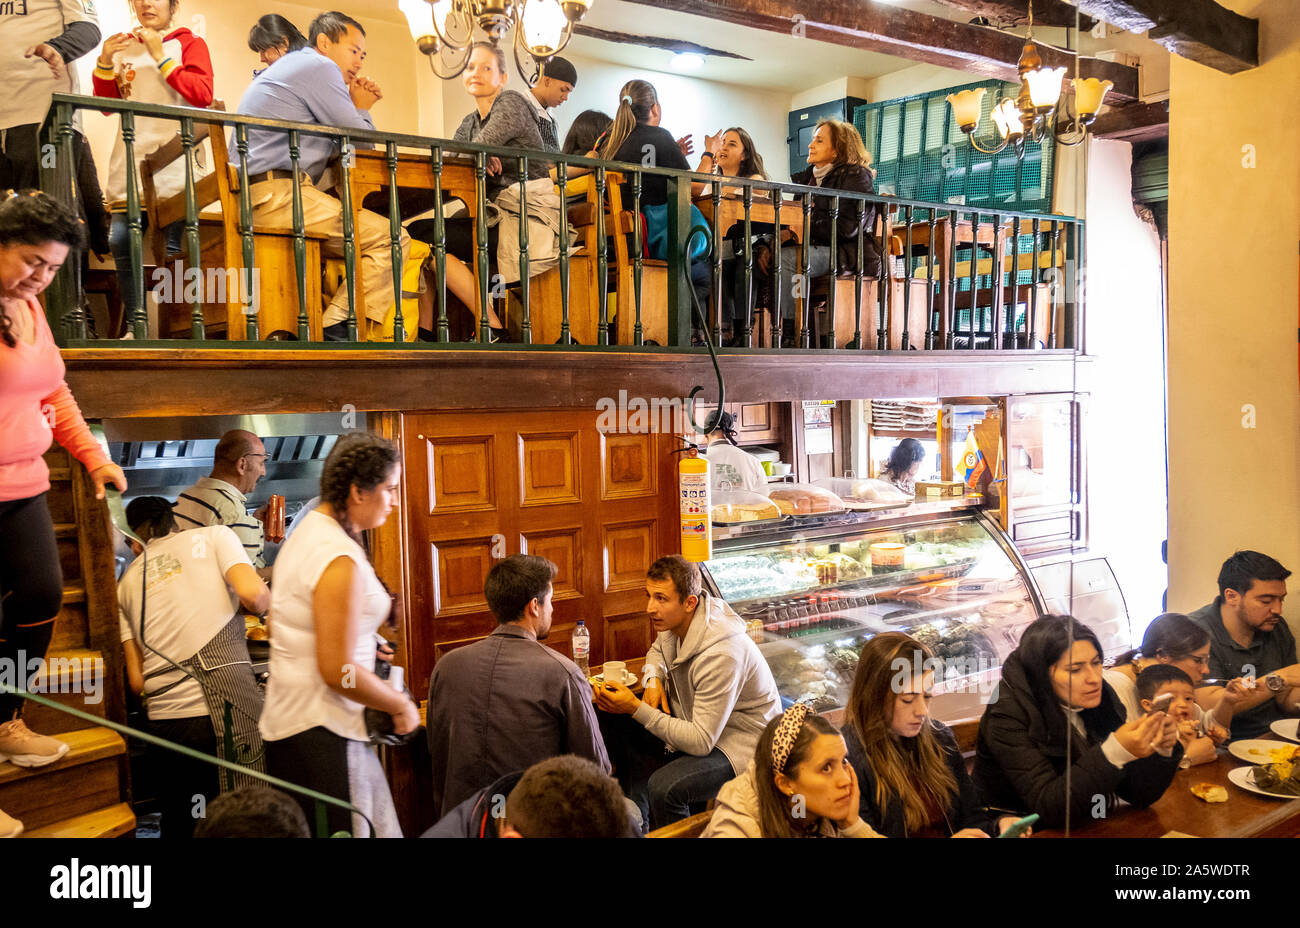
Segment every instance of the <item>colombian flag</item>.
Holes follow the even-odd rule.
[[[962,461],[962,465],[965,469],[965,482],[969,489],[978,489],[981,477],[987,471],[987,465],[973,434],[973,427],[969,427]]]

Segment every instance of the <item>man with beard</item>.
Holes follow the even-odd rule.
[[[1210,604],[1187,616],[1206,630],[1211,636],[1208,678],[1226,680],[1238,677],[1255,677],[1255,691],[1237,706],[1232,725],[1233,739],[1250,739],[1268,733],[1271,723],[1300,712],[1300,673],[1294,636],[1283,619],[1282,610],[1289,571],[1273,558],[1255,551],[1238,551],[1223,564],[1218,578],[1219,596]],[[1221,686],[1208,686],[1197,689],[1197,701],[1202,707],[1213,706],[1223,691]]]
[[[484,596],[499,626],[486,638],[440,657],[431,677],[426,721],[433,768],[433,801],[439,817],[504,775],[522,770],[548,758],[570,754],[591,760],[608,774],[611,768],[592,703],[590,683],[572,661],[544,645],[552,623],[552,582],[558,570],[552,562],[537,556],[513,555],[496,564],[486,576]]]

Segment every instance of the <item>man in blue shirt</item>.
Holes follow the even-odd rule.
[[[319,14],[309,28],[309,46],[279,58],[252,82],[239,103],[239,114],[353,129],[375,129],[368,109],[383,96],[377,84],[359,75],[365,56],[365,32],[359,23],[340,12]],[[255,227],[291,228],[293,215],[292,172],[288,132],[248,129],[248,169]],[[393,307],[390,222],[372,211],[361,210],[354,231],[367,319],[357,319],[359,336],[364,339],[368,330],[381,326]],[[304,176],[301,191],[306,233],[325,237],[326,254],[343,257],[342,202],[316,188],[329,161],[339,154],[340,144],[336,137],[300,134],[299,166]],[[335,292],[323,316],[326,339],[345,339],[348,302],[346,284]],[[411,240],[404,230],[401,239],[404,263],[410,256]],[[410,327],[418,314],[407,312]],[[361,141],[355,148],[374,147]]]

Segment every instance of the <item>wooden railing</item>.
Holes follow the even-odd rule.
[[[733,293],[736,346],[748,350],[802,349],[900,351],[1078,349],[1082,330],[1084,225],[1079,219],[968,205],[935,203],[480,145],[412,135],[294,123],[206,110],[57,94],[45,130],[42,186],[66,202],[76,203],[71,123],[76,110],[101,110],[119,121],[128,164],[135,163],[137,119],[167,119],[177,123],[175,140],[147,157],[143,187],[129,171],[125,195],[134,304],[123,307],[130,344],[166,347],[281,345],[280,339],[324,344],[318,302],[323,273],[333,268],[345,284],[347,346],[490,347],[486,311],[475,329],[457,334],[448,312],[446,199],[464,200],[475,237],[471,261],[479,307],[494,302],[509,320],[518,345],[691,349],[705,332],[715,345],[723,337],[723,308]],[[341,265],[323,261],[321,236],[308,234],[303,215],[301,145],[304,136],[328,136],[339,144],[337,195],[342,207]],[[221,302],[202,286],[184,288],[150,341],[144,281],[144,224],[148,214],[155,248],[165,250],[160,226],[183,221],[182,266],[199,278],[239,283]],[[276,230],[255,222],[247,160],[250,130],[284,131],[292,165],[292,223]],[[394,304],[383,324],[367,320],[358,275],[357,221],[365,193],[386,195]],[[403,219],[415,192],[432,211],[433,313],[425,341],[411,341],[417,323],[403,304]],[[505,288],[489,253],[487,177],[491,158],[518,165],[519,229],[518,283]],[[554,269],[530,274],[527,165],[541,160],[550,165],[570,222],[559,222],[559,259]],[[91,340],[76,265],[70,261],[48,292],[47,311],[64,346],[122,344],[115,339]],[[875,212],[874,229],[832,247],[829,270],[814,275],[809,243],[815,209],[832,220]],[[798,248],[792,289],[771,285],[769,306],[755,305],[761,276],[755,265],[756,233],[783,226],[796,234],[798,245],[771,238],[771,267],[780,268],[783,249]],[[665,253],[662,261],[645,257],[642,193],[648,176],[663,176],[668,192]],[[709,291],[701,306],[692,286],[687,243],[708,239]],[[184,158],[184,190],[163,201],[153,188],[152,173]],[[274,299],[259,298],[257,278],[266,253],[279,257],[260,270],[276,276]],[[207,140],[215,171],[196,180],[193,154]],[[864,257],[873,249],[883,259],[879,277],[870,276]],[[693,203],[711,220],[708,226],[691,225]],[[227,133],[240,157],[227,160]],[[692,200],[692,184],[703,185],[704,194]]]

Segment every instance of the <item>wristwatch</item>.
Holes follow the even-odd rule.
[[[1286,684],[1282,676],[1276,673],[1270,673],[1264,677],[1264,681],[1268,689],[1272,692],[1280,692],[1286,688]]]

